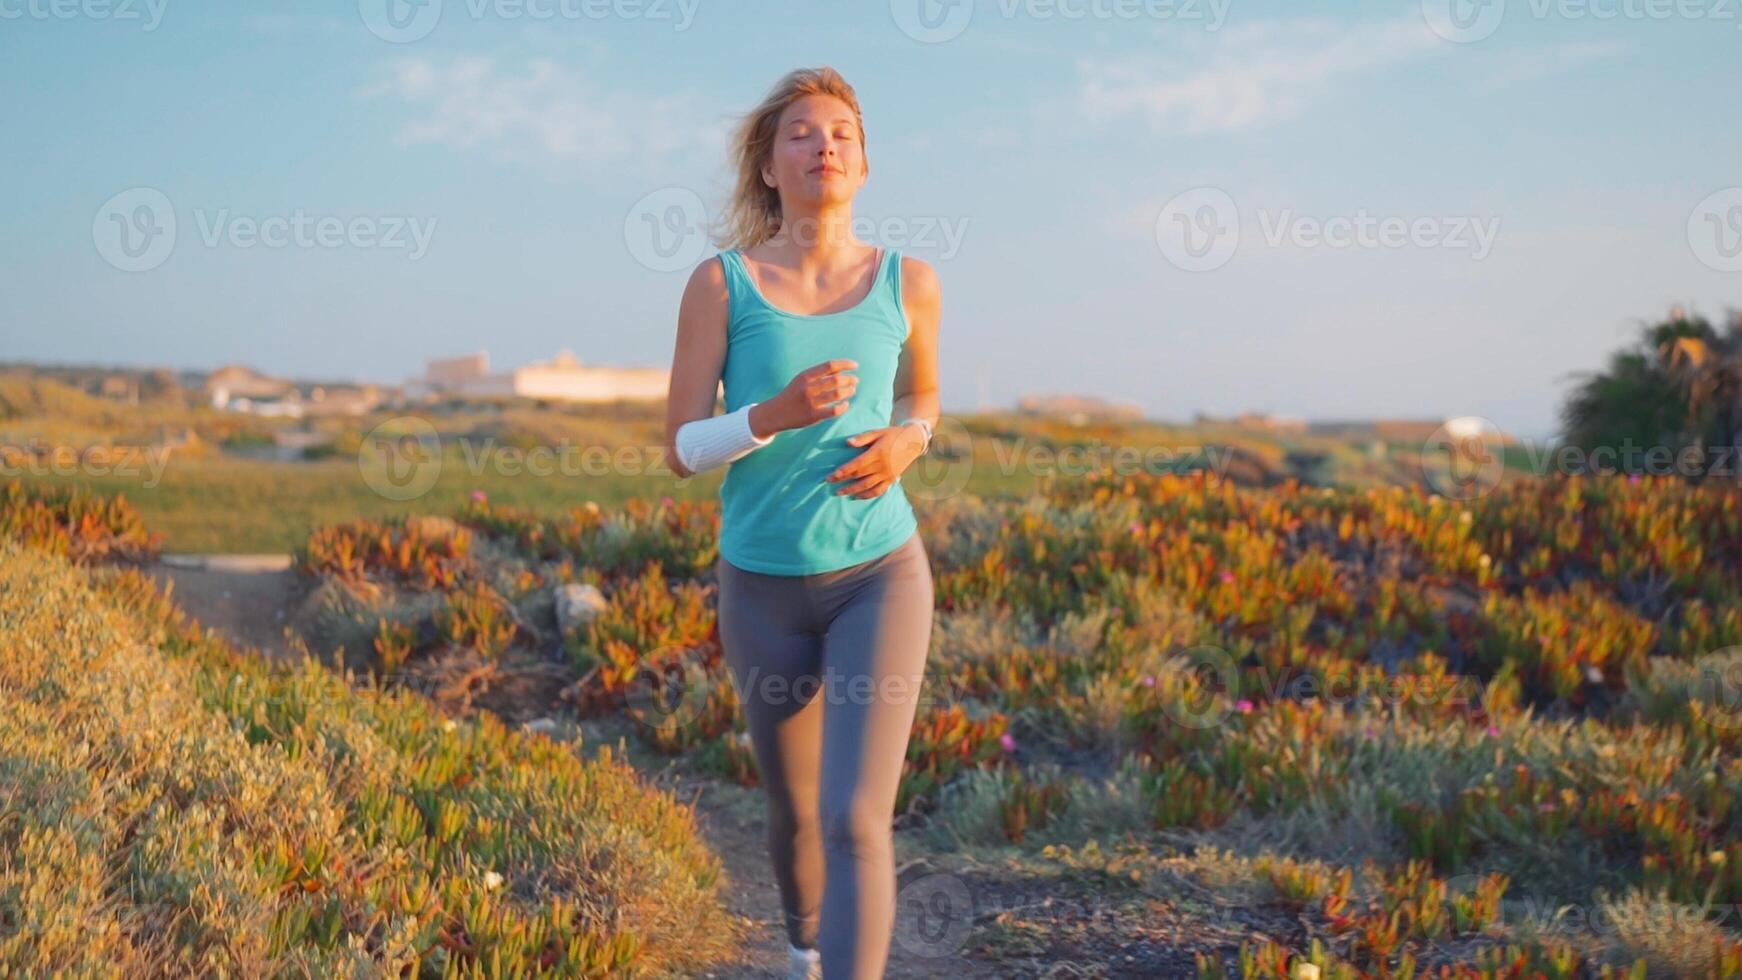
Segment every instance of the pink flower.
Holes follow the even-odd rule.
[[[661,502],[662,506],[669,507],[673,505],[673,499],[669,496],[663,496]]]
[[[1501,733],[1497,726],[1489,725],[1486,730],[1486,734],[1491,737],[1497,737]]]
[[[1235,706],[1237,711],[1242,714],[1249,714],[1253,712],[1254,708],[1254,703],[1248,699],[1241,699],[1237,701]]]
[[[1223,571],[1220,576],[1220,581],[1224,584],[1234,584],[1235,578],[1231,572]]]
[[[1365,740],[1372,740],[1376,738],[1376,732],[1370,727],[1364,729],[1362,735]]]
[[[487,501],[487,495],[485,491],[476,489],[471,492],[470,497],[473,502],[479,503],[483,503]]]
[[[1011,752],[1015,750],[1016,744],[1015,740],[1010,733],[1006,732],[999,737],[999,742],[1004,751]]]
[[[1156,682],[1155,677],[1151,675],[1146,675],[1141,678],[1141,684],[1146,687],[1154,687]]]
[[[1134,537],[1142,532],[1142,525],[1137,522],[1132,522],[1129,526],[1129,531]]]
[[[1641,482],[1641,478],[1640,474],[1635,473],[1629,475],[1628,482],[1633,485],[1637,485]]]

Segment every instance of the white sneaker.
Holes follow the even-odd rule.
[[[822,970],[819,951],[812,949],[800,949],[789,944],[789,966],[787,974],[788,980],[822,980]]]

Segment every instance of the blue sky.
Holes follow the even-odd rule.
[[[389,22],[385,2],[230,4],[161,0],[0,0],[1,164],[0,358],[211,367],[238,360],[281,374],[404,381],[428,358],[485,349],[503,367],[571,349],[585,361],[668,364],[686,272],[714,248],[698,235],[646,240],[678,201],[716,210],[728,185],[724,133],[786,69],[830,63],[858,88],[873,173],[857,204],[867,237],[933,261],[945,289],[940,349],[945,411],[1011,404],[1023,393],[1083,392],[1136,402],[1163,419],[1258,410],[1303,417],[1482,415],[1519,434],[1550,433],[1570,372],[1595,368],[1640,322],[1679,302],[1716,318],[1742,301],[1742,274],[1733,268],[1742,139],[1732,104],[1742,76],[1742,12],[1734,2],[1684,0],[1680,14],[1647,0],[1493,0],[1447,22],[1433,1],[1307,5],[1229,0],[960,0],[916,21],[916,0],[847,3],[686,0],[444,0]],[[176,227],[172,248],[138,272],[116,266],[113,200],[137,188],[160,194]],[[262,246],[248,230],[300,217],[347,229],[334,239]],[[1325,243],[1319,229],[1362,217],[1410,231],[1407,240]],[[1215,267],[1192,269],[1175,246],[1194,228],[1216,230]]]

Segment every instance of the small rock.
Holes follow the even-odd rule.
[[[607,608],[606,599],[597,587],[590,584],[570,583],[556,585],[554,593],[555,607],[559,629],[565,634],[580,631],[597,616]]]

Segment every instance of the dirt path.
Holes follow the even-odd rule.
[[[1156,942],[1133,922],[1116,923],[1114,931],[1081,943],[1057,943],[1073,924],[1103,919],[1094,910],[1052,897],[1050,884],[951,855],[928,854],[905,834],[896,835],[900,906],[885,976],[897,980],[944,977],[961,980],[1002,977],[1190,976],[1165,946],[1149,946],[1150,957],[1121,956],[1134,943]],[[707,976],[727,980],[785,976],[787,951],[779,895],[771,872],[764,835],[765,806],[760,791],[688,771],[681,763],[630,747],[629,758],[650,782],[695,807],[700,833],[726,866],[721,899],[742,924],[748,945],[741,960]],[[271,657],[285,657],[292,650],[283,633],[306,591],[284,556],[168,556],[146,570],[158,582],[172,587],[171,598],[200,623]],[[998,959],[969,957],[969,938],[989,926],[999,934],[1027,938],[1001,947]],[[616,744],[618,726],[604,719],[580,723],[586,745]],[[552,737],[575,734],[573,721],[564,720]]]
[[[242,647],[252,647],[272,657],[288,656],[290,648],[283,635],[284,627],[304,592],[294,572],[290,570],[290,555],[165,555],[162,560],[147,567],[147,572],[162,585],[171,589],[170,597],[203,625],[216,629]]]
[[[711,779],[680,774],[675,768],[655,779],[684,801],[694,800],[701,834],[726,865],[726,879],[721,892],[729,912],[743,920],[751,940],[743,963],[706,975],[721,980],[785,977],[787,942],[780,899],[771,868],[764,834],[765,806],[760,790]],[[961,917],[975,914],[971,905],[954,907],[959,919],[928,935],[926,927],[915,920],[913,901],[933,871],[925,858],[904,853],[899,839],[897,846],[898,882],[908,906],[897,924],[884,976],[896,980],[942,977],[961,978],[999,978],[1013,975],[1008,968],[966,959],[959,948],[971,924]]]

